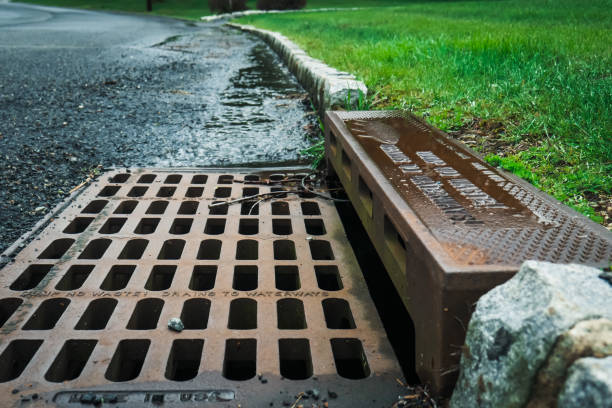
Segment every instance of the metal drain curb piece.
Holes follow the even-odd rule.
[[[612,257],[612,234],[606,230],[518,178],[489,166],[477,154],[410,114],[392,111],[326,112],[326,158],[343,185],[396,287],[415,324],[416,338],[416,368],[421,380],[429,384],[440,394],[449,395],[457,378],[458,362],[473,305],[482,294],[511,277],[524,260],[531,259],[561,263],[578,263],[607,268]]]
[[[396,380],[401,373],[333,204],[304,193],[258,203],[254,200],[208,208],[213,203],[284,188],[281,182],[292,175],[244,170],[231,172],[138,169],[111,172],[92,184],[0,273],[0,388],[2,405],[71,406],[102,401],[137,407],[147,403],[181,407],[198,406],[281,406],[285,402],[293,403],[301,392],[306,406],[323,404],[324,398],[330,407],[363,406],[374,400],[380,405],[390,405],[402,391]],[[185,328],[179,333],[166,327],[170,318],[180,318]]]

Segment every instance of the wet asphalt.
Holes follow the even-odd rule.
[[[12,3],[0,5],[0,253],[60,202],[96,168],[144,166],[163,167],[235,166],[293,164],[301,161],[300,151],[311,145],[316,119],[306,93],[267,46],[258,38],[215,24],[194,23],[165,18],[39,7]]]

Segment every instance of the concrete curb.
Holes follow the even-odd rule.
[[[276,32],[260,29],[253,26],[233,23],[226,23],[228,26],[257,35],[265,41],[283,60],[301,84],[309,93],[314,103],[321,112],[337,107],[348,108],[349,100],[351,106],[355,107],[359,103],[360,96],[365,97],[368,91],[366,86],[362,81],[358,81],[352,74],[339,71],[310,56],[303,50],[285,36]]]
[[[250,10],[240,11],[229,13],[225,13],[216,15],[206,16],[201,17],[201,21],[208,22],[237,18],[245,16],[267,14],[301,13],[321,12],[334,11],[353,11],[363,9],[359,7],[354,7],[352,8],[329,8],[290,10]]]

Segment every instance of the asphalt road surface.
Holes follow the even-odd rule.
[[[188,22],[164,18],[39,7],[12,3],[0,5],[0,253],[58,203],[96,167],[151,166],[220,166],[293,163],[299,160],[299,152],[309,146],[316,119],[305,92],[282,65],[276,55],[257,38],[217,25]]]

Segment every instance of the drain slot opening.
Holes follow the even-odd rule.
[[[0,328],[4,326],[4,325],[10,318],[16,310],[23,302],[23,300],[19,298],[6,298],[0,300]]]
[[[79,377],[89,358],[98,340],[67,340],[49,369],[45,376],[45,380],[52,382],[60,382],[73,380]]]
[[[249,330],[257,328],[257,303],[255,300],[244,298],[234,299],[230,304],[228,328],[234,330]]]
[[[354,329],[355,325],[352,313],[349,304],[346,300],[333,298],[331,299],[326,299],[322,301],[323,309],[327,326],[330,329]]]
[[[258,260],[258,242],[254,240],[241,240],[237,242],[236,257],[237,260]]]
[[[135,269],[135,265],[114,265],[111,269],[102,283],[100,287],[102,290],[109,291],[114,291],[124,289],[127,285]]]
[[[76,325],[74,330],[103,330],[106,326],[111,317],[118,302],[116,299],[98,299],[91,301],[82,316]]]
[[[293,232],[292,228],[291,221],[290,219],[273,219],[272,221],[272,225],[273,233],[277,235],[291,235]]]
[[[209,218],[206,223],[204,233],[210,235],[219,235],[224,233],[225,229],[226,220],[222,218]]]
[[[137,201],[124,201],[119,204],[119,206],[115,209],[114,214],[131,214],[134,210],[136,207],[138,203]]]
[[[154,266],[148,279],[145,285],[145,289],[153,291],[160,291],[169,289],[172,283],[177,267],[176,265],[158,265]]]
[[[211,302],[206,299],[190,299],[186,301],[185,300],[181,314],[181,319],[184,325],[185,330],[201,330],[206,329],[209,317]]]
[[[306,233],[310,235],[324,235],[326,234],[326,230],[322,219],[305,219],[304,222],[305,223]]]
[[[88,277],[94,268],[94,265],[72,265],[66,273],[58,283],[55,288],[58,290],[67,291],[74,290],[80,288]]]
[[[120,341],[105,374],[105,378],[114,382],[122,382],[135,379],[140,373],[150,344],[150,340],[141,340],[132,339]]]
[[[91,223],[95,219],[92,217],[76,217],[63,231],[63,233],[70,234],[77,234],[83,232]]]
[[[244,235],[253,235],[258,234],[259,230],[258,221],[257,219],[241,219],[239,223],[239,234]]]
[[[195,201],[185,201],[187,202],[182,202],[177,213],[180,215],[192,215],[196,214],[199,203]]]
[[[258,285],[258,270],[257,266],[239,265],[234,267],[233,289],[243,291],[249,291],[257,289]]]
[[[215,285],[216,276],[217,272],[217,266],[198,265],[193,267],[193,273],[189,285],[189,289],[197,291],[201,291],[212,290]]]
[[[240,214],[243,215],[259,215],[259,203],[256,201],[252,200],[248,200],[241,203],[241,209]]]
[[[95,239],[88,243],[86,247],[80,255],[78,259],[100,259],[104,254],[112,242],[110,239]]]
[[[150,214],[159,215],[164,214],[165,211],[168,205],[168,201],[153,201],[149,206],[146,212],[146,214]]]
[[[198,260],[218,260],[220,256],[222,241],[213,239],[205,240],[201,242],[198,252],[197,257]]]
[[[149,241],[144,239],[135,239],[128,241],[118,257],[120,259],[132,259],[132,260],[141,258],[147,246]]]
[[[331,339],[332,350],[338,375],[345,378],[352,379],[360,379],[368,377],[370,374],[370,370],[363,348],[362,343],[356,339]]]
[[[247,380],[254,377],[256,372],[256,339],[227,339],[226,345],[223,369],[223,376],[229,380],[242,381]]]
[[[99,233],[104,234],[114,234],[119,232],[127,220],[127,218],[109,218],[101,228],[100,227]]]
[[[101,212],[104,207],[108,204],[108,200],[94,200],[89,203],[81,212],[83,213],[90,214],[96,214]]]
[[[310,348],[308,339],[279,339],[280,372],[282,377],[292,380],[303,380],[312,377],[313,371]]]
[[[140,220],[140,221],[134,231],[134,233],[139,234],[145,235],[146,234],[150,234],[154,233],[160,221],[160,218],[144,218]]]
[[[127,325],[127,329],[134,330],[151,330],[156,328],[164,304],[163,300],[155,298],[149,298],[138,301],[136,306]]]
[[[170,380],[177,381],[187,381],[197,376],[203,350],[204,340],[198,339],[179,339],[173,341],[166,368],[165,377]]]
[[[322,240],[310,240],[309,243],[311,254],[313,260],[335,260],[334,255],[329,242]]]
[[[315,272],[317,280],[318,285],[320,289],[328,291],[337,291],[343,289],[343,285],[338,271],[338,267],[334,265],[315,265]]]
[[[300,299],[282,299],[277,302],[277,307],[278,329],[297,330],[307,328],[303,303]]]
[[[185,245],[185,240],[173,239],[165,241],[159,253],[157,258],[161,260],[167,259],[171,260],[175,260],[180,259]]]
[[[276,240],[273,244],[274,255],[274,259],[279,260],[297,260],[296,254],[295,245],[293,241],[289,240]]]
[[[320,209],[317,203],[315,202],[302,202],[301,204],[302,214],[305,216],[310,216],[321,215]]]
[[[20,376],[31,360],[42,344],[44,340],[13,340],[0,356],[0,382],[7,382],[15,379]]]
[[[280,265],[275,267],[275,285],[278,290],[288,291],[292,291],[300,289],[301,285],[299,276],[298,267],[290,265]]]
[[[27,267],[25,271],[11,284],[10,289],[16,291],[29,290],[35,288],[44,278],[49,272],[53,266],[53,265],[34,264]]]
[[[283,201],[276,201],[278,202],[273,202],[271,205],[272,215],[277,215],[281,216],[286,215],[290,215],[290,211],[288,203]]]
[[[38,257],[40,259],[60,259],[68,250],[72,245],[75,241],[72,239],[65,238],[63,239],[58,239],[53,241]]]
[[[70,299],[58,298],[54,298],[43,301],[38,308],[23,327],[22,330],[52,330],[70,303]]]

